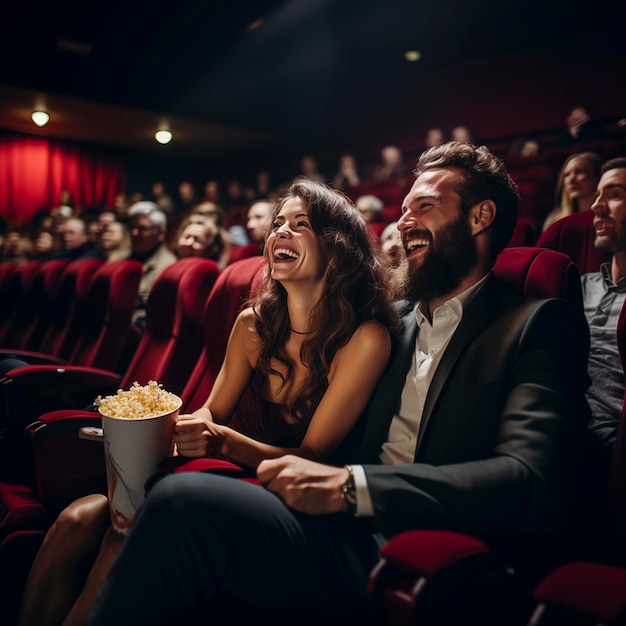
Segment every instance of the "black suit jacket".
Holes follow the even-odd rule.
[[[587,373],[589,334],[582,310],[561,299],[542,300],[525,298],[491,275],[468,305],[433,377],[423,412],[414,464],[381,465],[378,457],[400,398],[414,350],[418,330],[414,307],[405,309],[403,330],[394,347],[392,358],[365,413],[362,444],[353,461],[363,463],[374,508],[373,525],[387,537],[412,528],[435,527],[479,531],[550,531],[559,527],[573,468],[590,417],[585,392],[590,382]]]

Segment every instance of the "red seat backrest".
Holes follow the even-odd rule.
[[[66,259],[55,259],[42,262],[32,280],[29,295],[29,304],[20,323],[20,327],[16,334],[14,345],[26,350],[38,350],[41,342],[52,320],[53,312],[58,304],[59,290],[63,274],[70,262]]]
[[[32,287],[34,279],[41,264],[37,261],[16,265],[8,279],[2,303],[0,317],[0,348],[20,348],[23,329],[28,326],[34,316],[33,294]]]
[[[94,276],[86,299],[75,313],[77,324],[76,332],[78,338],[68,359],[68,363],[74,365],[82,365],[115,371],[130,333],[133,313],[136,307],[139,284],[142,274],[142,265],[138,260],[126,259],[120,261],[105,263],[100,266]]]
[[[582,290],[579,271],[573,262],[566,254],[553,250],[536,247],[510,247],[504,249],[499,255],[492,271],[496,277],[510,284],[518,291],[527,296],[538,298],[548,298],[559,297],[569,300],[582,309]]]
[[[538,237],[536,245],[542,247],[560,251],[568,255],[575,263],[581,274],[599,271],[601,263],[611,261],[611,255],[606,251],[597,249],[594,244],[595,238],[595,231],[593,225],[594,211],[588,210],[567,216],[557,221],[550,226]]]
[[[136,381],[143,386],[150,380],[156,380],[172,393],[180,394],[186,384],[203,348],[205,310],[208,297],[219,275],[219,269],[215,261],[198,257],[192,257],[179,260],[164,269],[157,278],[149,294],[146,306],[146,325],[135,353],[122,379],[121,388],[127,389]]]
[[[235,262],[224,269],[218,278],[208,300],[205,313],[206,344],[186,386],[181,395],[184,411],[192,411],[200,407],[207,398],[221,366],[232,326],[238,314],[248,299],[256,293],[261,283],[266,266],[266,259],[262,256],[257,256]]]
[[[40,344],[38,351],[47,354],[65,359],[69,356],[76,340],[78,329],[78,320],[75,313],[82,307],[87,297],[94,274],[104,263],[101,259],[93,258],[86,258],[70,262],[64,272],[59,286],[57,303],[51,312],[51,320],[48,328]]]

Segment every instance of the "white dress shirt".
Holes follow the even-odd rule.
[[[388,433],[387,440],[382,446],[380,457],[383,464],[404,464],[413,462],[416,448],[419,428],[428,391],[435,372],[448,345],[462,318],[463,310],[486,280],[487,275],[477,283],[434,310],[432,324],[417,306],[416,311],[417,324],[419,328],[414,355],[403,389],[398,413],[393,416]],[[360,465],[352,465],[357,495],[357,516],[373,516],[373,508],[364,471]]]

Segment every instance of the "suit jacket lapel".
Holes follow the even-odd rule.
[[[494,290],[496,284],[491,274],[485,283],[479,290],[463,312],[461,322],[452,337],[436,370],[428,391],[420,424],[417,449],[423,439],[423,434],[451,371],[468,342],[472,340],[480,331],[491,323],[495,309]]]

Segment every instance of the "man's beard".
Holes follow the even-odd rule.
[[[614,255],[626,251],[626,224],[622,223],[615,223],[615,224],[612,236],[605,236],[595,239],[594,244],[596,248],[606,251],[612,255]]]
[[[434,241],[429,231],[413,231],[411,232],[428,239],[430,243],[426,254],[419,265],[412,264],[410,258],[405,258],[397,269],[394,284],[399,297],[415,302],[422,300],[427,301],[444,296],[455,290],[475,266],[478,255],[475,240],[469,227],[467,215],[461,215],[456,221],[443,227],[436,231]]]

